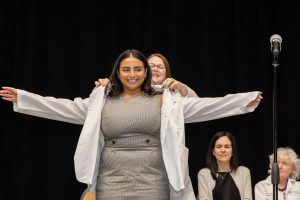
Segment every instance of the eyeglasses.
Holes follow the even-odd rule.
[[[160,70],[165,68],[165,65],[161,64],[148,63],[150,64],[148,65],[152,68],[158,67],[156,68],[159,69],[160,69]]]

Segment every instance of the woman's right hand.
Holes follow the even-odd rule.
[[[109,79],[108,78],[104,78],[104,79],[99,78],[96,82],[95,80],[95,86],[97,87],[102,86],[106,87],[108,85],[109,88],[111,86],[107,84],[109,84]]]
[[[1,96],[3,100],[11,102],[17,103],[17,90],[15,88],[11,87],[2,87],[2,90],[0,90],[0,96]]]
[[[187,85],[185,85],[179,81],[176,80],[172,78],[167,78],[167,80],[166,78],[162,84],[163,89],[164,88],[168,88],[172,91],[174,91],[178,90],[181,94],[183,96],[187,96],[188,94],[188,90],[186,86]]]

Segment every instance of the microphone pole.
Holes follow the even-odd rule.
[[[272,168],[271,175],[271,179],[273,186],[273,200],[278,200],[278,185],[280,177],[279,174],[279,169],[277,161],[277,70],[279,65],[278,58],[279,54],[281,50],[281,44],[282,40],[281,36],[275,34],[271,36],[270,40],[271,46],[271,50],[273,55],[273,59],[272,63],[273,67],[273,148],[274,162]]]

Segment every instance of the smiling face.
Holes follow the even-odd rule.
[[[233,154],[233,151],[231,141],[227,136],[223,136],[216,140],[213,152],[213,156],[214,155],[216,159],[218,164],[225,164],[229,166],[230,164],[230,160]]]
[[[146,72],[145,67],[142,61],[134,57],[129,57],[124,59],[120,62],[120,66],[118,71],[118,75],[121,82],[123,86],[124,90],[125,93],[130,92],[137,92],[141,91],[141,86],[146,76]]]
[[[152,84],[155,85],[161,85],[166,78],[166,69],[165,65],[163,61],[160,57],[156,56],[152,56],[152,57],[148,59],[149,66],[151,67],[152,73]]]
[[[279,169],[280,181],[286,182],[288,179],[290,175],[294,170],[295,169],[293,163],[288,157],[289,156],[281,155],[279,153],[277,160]]]

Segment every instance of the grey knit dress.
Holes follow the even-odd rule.
[[[104,135],[105,141],[105,146],[101,154],[99,170],[97,181],[96,194],[97,200],[169,200],[169,183],[166,171],[162,157],[162,153],[160,139],[160,121],[161,111],[157,96],[151,97],[147,95],[143,95],[132,99],[126,99],[121,97],[117,98],[108,98],[104,106],[102,113],[101,129]]]

